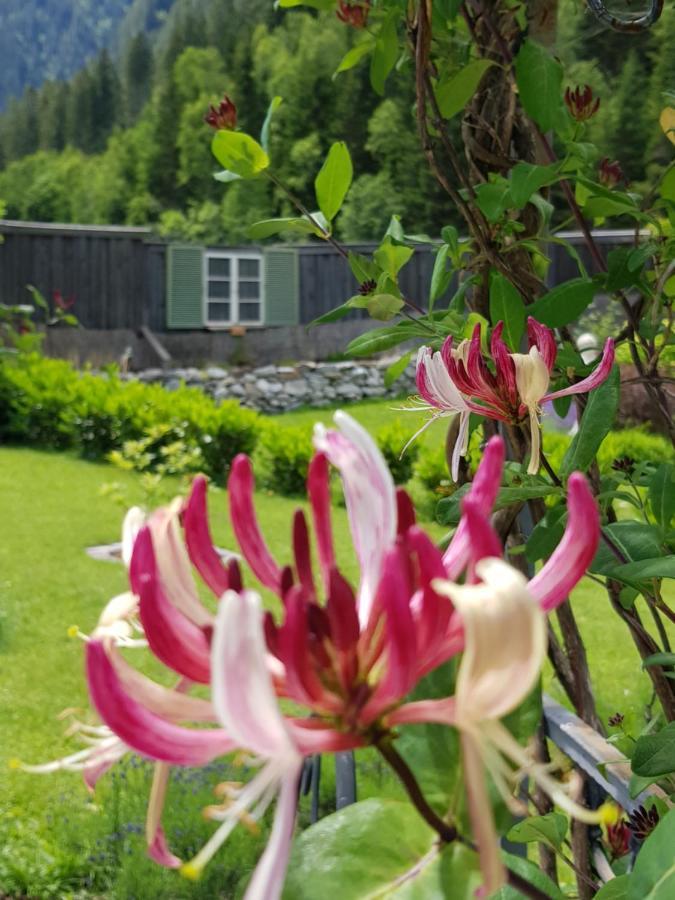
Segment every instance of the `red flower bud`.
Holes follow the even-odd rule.
[[[571,116],[577,121],[582,122],[588,120],[597,113],[600,105],[600,97],[594,100],[592,88],[589,84],[582,87],[578,86],[573,90],[568,86],[565,92],[564,99]]]
[[[614,825],[607,825],[607,844],[614,858],[618,858],[628,853],[631,834],[631,830],[625,820],[622,819]]]
[[[60,290],[54,290],[52,295],[55,307],[62,311],[66,311],[74,306],[75,302],[75,297],[71,294],[66,300]]]
[[[338,7],[336,11],[336,15],[342,22],[355,28],[365,28],[367,23],[369,12],[370,0],[362,0],[354,3],[343,0],[338,0]]]
[[[618,161],[611,161],[607,156],[600,161],[598,172],[598,180],[604,186],[611,189],[617,185],[620,181],[625,180],[623,171]]]
[[[211,105],[204,119],[207,124],[216,130],[234,130],[237,123],[237,110],[235,105],[228,95],[224,95],[223,98],[217,108]]]

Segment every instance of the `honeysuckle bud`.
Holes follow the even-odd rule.
[[[625,179],[623,171],[618,161],[611,161],[608,157],[604,157],[599,164],[598,173],[598,180],[604,186],[611,189]]]
[[[594,98],[593,92],[591,86],[587,84],[582,87],[578,86],[573,90],[567,86],[564,97],[565,103],[571,115],[576,121],[581,122],[588,120],[597,113],[600,105],[600,98]]]
[[[376,281],[372,279],[368,279],[359,284],[359,294],[363,296],[367,296],[375,291],[377,287]]]
[[[656,827],[660,821],[660,817],[656,807],[652,805],[648,811],[642,804],[629,815],[629,826],[630,830],[637,840],[642,841],[646,839]]]
[[[369,13],[370,4],[369,0],[361,0],[361,2],[345,2],[345,0],[339,0],[336,11],[337,18],[346,24],[352,27],[361,29],[366,27]]]
[[[234,103],[226,93],[217,107],[210,105],[209,109],[203,120],[211,127],[216,130],[235,130],[237,122],[237,110]]]

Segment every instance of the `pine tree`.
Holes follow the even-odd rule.
[[[137,119],[143,107],[150,96],[154,63],[152,47],[145,33],[140,32],[131,40],[124,58],[123,71],[124,119],[127,125],[133,124]]]

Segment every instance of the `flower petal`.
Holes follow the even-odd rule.
[[[204,606],[199,598],[190,563],[180,529],[179,518],[183,501],[178,497],[172,504],[154,512],[149,518],[147,525],[151,534],[156,564],[163,590],[171,604],[195,624],[201,627],[212,626],[213,616]]]
[[[273,558],[266,544],[259,527],[253,503],[254,479],[251,463],[247,456],[240,454],[233,461],[228,482],[228,488],[230,504],[230,516],[234,532],[243,554],[258,580],[265,586],[279,594],[281,581],[281,570]]]
[[[176,721],[215,722],[215,713],[209,700],[191,696],[180,690],[171,689],[155,682],[132,667],[114,647],[108,646],[108,656],[124,689],[146,708],[160,716]]]
[[[491,514],[500,486],[505,452],[505,446],[502,438],[496,436],[489,440],[473,480],[469,494],[486,516]],[[446,551],[443,558],[447,576],[450,580],[456,580],[468,564],[470,553],[470,544],[467,525],[461,520]]]
[[[330,573],[335,563],[331,518],[330,484],[328,462],[324,454],[318,452],[312,459],[308,467],[307,488],[310,502],[318,552],[318,557],[325,589],[329,589]]]
[[[458,673],[456,689],[456,717],[458,727],[470,730],[485,720],[498,719],[510,712],[525,698],[538,678],[546,653],[546,628],[544,615],[528,592],[525,577],[502,559],[484,559],[476,565],[477,574],[482,580],[481,584],[459,586],[446,580],[433,583],[436,590],[452,599],[461,617],[464,629],[465,647]]]
[[[568,520],[563,537],[553,554],[528,584],[528,592],[537,601],[544,612],[548,612],[566,600],[570,592],[583,576],[596,553],[600,537],[600,523],[597,505],[585,478],[579,473],[573,473],[568,480]]]
[[[140,601],[140,617],[148,643],[154,654],[167,666],[190,680],[202,683],[210,683],[209,654],[209,643],[204,631],[175,608],[166,597],[159,580],[150,530],[146,526],[139,534],[136,540],[130,571],[132,586]]]
[[[315,426],[314,444],[340,471],[343,483],[352,537],[361,572],[361,579],[358,594],[359,617],[362,624],[368,621],[379,579],[384,555],[395,541],[397,517],[395,486],[391,475],[383,457],[370,435],[354,419],[339,410],[333,417],[340,431],[327,430],[321,426]]]
[[[198,475],[193,481],[190,495],[182,511],[182,521],[186,545],[190,559],[204,581],[218,598],[230,587],[227,569],[212,542],[208,521],[207,504],[206,500],[208,483],[204,476]]]
[[[127,693],[124,689],[102,643],[92,640],[86,646],[87,680],[91,699],[101,718],[112,731],[129,747],[144,756],[178,765],[199,766],[235,749],[236,744],[224,730],[188,729],[168,721],[148,710]]]
[[[551,373],[557,356],[557,348],[553,332],[546,326],[540,323],[532,317],[528,317],[527,322],[528,339],[530,347],[535,346],[538,350],[550,374]]]
[[[255,869],[254,873],[246,891],[244,900],[278,900],[282,892],[292,841],[298,801],[298,783],[302,762],[299,760],[296,767],[290,768],[282,779],[274,822],[266,848]]]
[[[163,762],[156,762],[154,768],[153,779],[146,818],[146,838],[148,847],[147,852],[149,857],[162,866],[169,868],[180,868],[182,860],[170,852],[161,825],[161,817],[164,806],[170,770],[169,766]]]
[[[252,591],[243,591],[240,595],[226,594],[217,613],[212,645],[212,702],[222,724],[240,745],[268,759],[284,755],[298,755],[278,703],[268,668],[261,601],[259,595]]]
[[[145,522],[145,513],[138,507],[132,507],[127,512],[124,519],[122,529],[122,541],[121,554],[124,565],[128,568],[130,564],[135,538]]]
[[[575,394],[587,393],[596,388],[606,380],[610,373],[614,362],[615,352],[613,338],[608,338],[605,343],[602,358],[599,364],[593,372],[586,378],[566,388],[544,395],[543,402]]]

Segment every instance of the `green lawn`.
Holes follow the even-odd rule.
[[[86,463],[69,456],[0,447],[0,495],[4,503],[0,525],[0,803],[0,895],[62,896],[84,884],[89,871],[94,871],[93,895],[111,897],[197,897],[230,896],[257,853],[257,844],[245,832],[233,838],[200,884],[194,885],[153,866],[144,858],[141,828],[148,773],[146,765],[127,765],[112,779],[109,775],[91,802],[77,774],[34,776],[8,769],[9,759],[42,762],[75,749],[73,742],[65,738],[58,714],[66,707],[85,707],[86,699],[82,669],[82,644],[66,635],[71,623],[89,632],[103,603],[126,587],[122,567],[86,557],[84,547],[118,539],[122,510],[100,491],[104,482],[117,481],[128,485],[131,497],[139,494],[137,478],[104,465]],[[629,728],[638,729],[651,691],[625,628],[610,609],[601,589],[589,580],[574,593],[573,604],[588,645],[602,717],[621,709]],[[212,785],[231,774],[227,766],[215,766],[207,772],[186,774],[172,786],[172,807],[167,829],[175,845],[185,854],[197,848],[211,830],[199,817],[200,806],[210,802]],[[262,495],[258,497],[261,518],[271,547],[280,560],[288,561],[291,515],[298,501]],[[233,547],[224,491],[214,491],[210,501],[215,538],[221,546]],[[345,570],[354,576],[344,509],[335,509],[336,540]],[[383,776],[370,756],[363,763],[361,787],[366,794],[378,789]],[[324,794],[328,803],[331,779],[329,766]],[[547,686],[556,697],[561,695],[547,674]],[[397,789],[385,778],[385,791]]]

